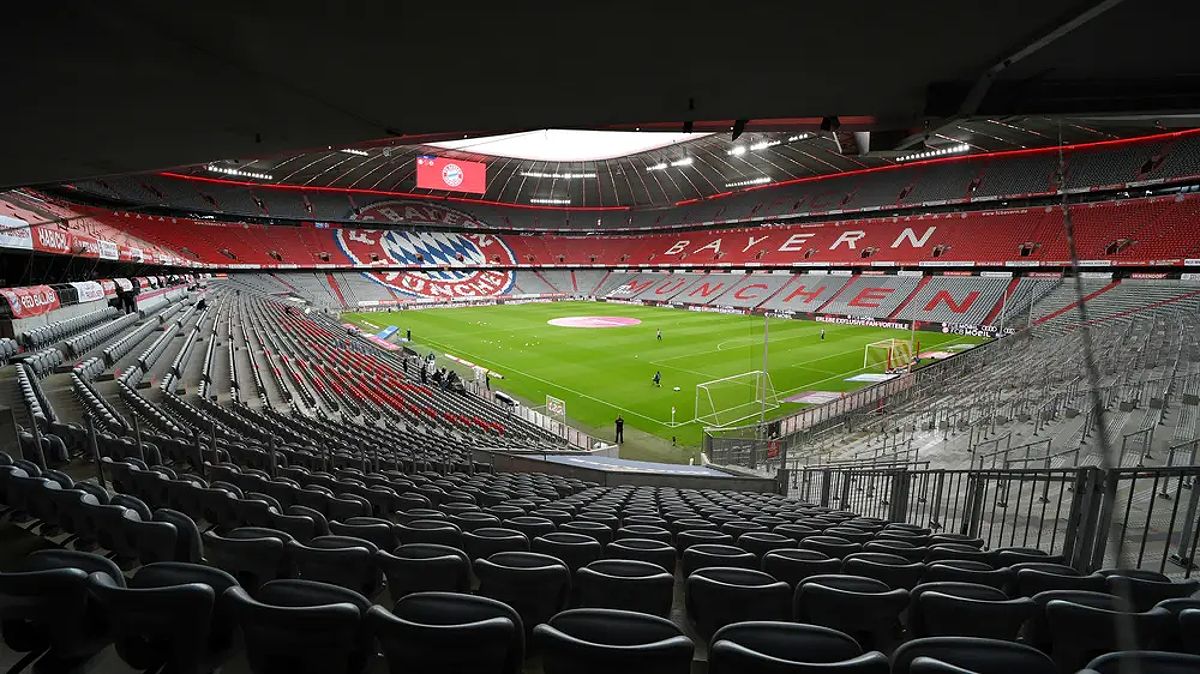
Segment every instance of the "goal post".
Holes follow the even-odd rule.
[[[864,350],[863,369],[876,368],[881,368],[888,371],[907,367],[913,360],[913,345],[911,341],[896,339],[887,339],[867,344]]]
[[[766,411],[777,409],[780,403],[769,373],[756,370],[696,384],[695,419],[711,427],[725,427],[755,417]]]

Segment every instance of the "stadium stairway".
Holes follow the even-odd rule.
[[[931,281],[932,277],[928,275],[923,275],[920,280],[910,293],[896,308],[887,318],[892,319],[897,317],[921,291]]]
[[[1040,325],[1052,321],[1061,316],[1068,314],[1072,309],[1076,309],[1081,304],[1086,303],[1120,285],[1120,280],[1113,280],[1106,285],[1092,292],[1085,294],[1081,300],[1074,301],[1034,320],[1034,325]],[[1072,282],[1068,281],[1063,286],[1069,286],[1069,291],[1073,291],[1074,287]]]
[[[325,276],[331,290],[342,307],[348,307],[347,301],[343,295],[341,290],[337,281],[332,273],[326,273]]]
[[[994,325],[1001,312],[1005,310],[1008,302],[1013,296],[1021,282],[1021,278],[1015,276],[1011,281],[1006,288],[1001,300],[990,310],[984,321],[983,325]]]

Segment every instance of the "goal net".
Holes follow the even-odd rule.
[[[912,342],[898,339],[888,339],[870,343],[865,347],[863,369],[881,369],[887,371],[899,369],[907,367],[913,361],[913,349]]]
[[[712,427],[724,427],[760,415],[764,410],[769,411],[778,408],[780,404],[769,374],[762,371],[753,371],[696,384],[695,419]]]

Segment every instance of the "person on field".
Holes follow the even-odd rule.
[[[825,330],[823,327],[820,331],[820,340],[824,342],[825,336]]]
[[[654,387],[661,387],[661,372],[657,370],[652,379]]]
[[[618,414],[618,416],[615,420],[615,442],[619,444],[623,442],[623,431],[624,421],[622,416]]]
[[[662,331],[663,330],[659,329],[656,332],[656,337],[657,341],[661,342],[663,339]]]

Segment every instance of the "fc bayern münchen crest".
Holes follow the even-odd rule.
[[[390,229],[347,229],[336,230],[336,239],[351,264],[384,267],[423,267],[422,271],[398,270],[363,271],[364,276],[405,296],[429,299],[464,297],[495,296],[509,292],[514,282],[513,271],[478,268],[482,266],[511,266],[517,262],[512,249],[499,237],[488,234]]]
[[[448,186],[453,187],[460,186],[464,178],[464,173],[461,167],[456,164],[451,163],[444,166],[441,173],[443,182]]]

